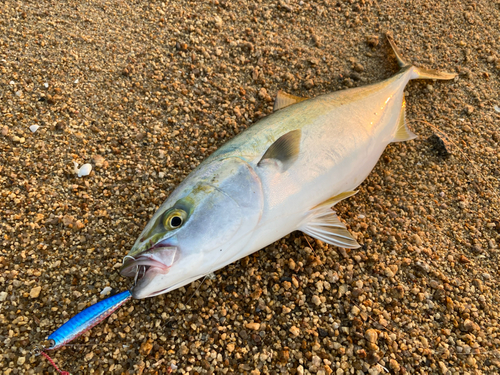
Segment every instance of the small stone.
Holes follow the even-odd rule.
[[[98,154],[92,156],[92,160],[95,166],[98,167],[102,167],[104,164],[105,163],[105,159],[100,155],[96,155]]]
[[[94,355],[94,353],[92,352],[90,352],[86,354],[84,358],[85,361],[87,362],[91,361]]]
[[[471,114],[474,112],[474,107],[470,106],[471,105],[467,105],[465,109],[466,114],[470,115]],[[464,127],[464,129],[466,125],[467,126],[466,124]]]
[[[312,302],[317,306],[318,306],[322,303],[320,298],[316,295],[313,295],[312,298]]]
[[[31,125],[29,128],[33,133],[37,131],[39,127],[39,125]]]
[[[379,37],[375,35],[370,35],[366,37],[367,44],[371,47],[375,47],[379,45]]]
[[[482,281],[479,279],[474,279],[473,282],[477,289],[481,292],[483,292],[484,289]]]
[[[471,262],[470,261],[467,257],[462,254],[461,256],[460,254],[459,261],[459,262],[463,264],[467,264]]]
[[[360,72],[359,73],[364,71],[366,69],[359,63],[355,63],[353,68],[356,72]]]
[[[280,362],[284,364],[288,363],[290,357],[289,348],[285,347],[284,349],[279,352],[279,358]]]
[[[32,288],[30,292],[30,297],[34,299],[34,298],[38,298],[40,294],[42,288],[41,286],[37,286],[37,287]]]
[[[26,359],[26,357],[19,357],[17,361],[17,365],[20,366],[21,366],[25,363]]]
[[[140,349],[140,353],[145,356],[149,355],[153,347],[153,341],[152,339],[148,339],[148,340],[142,343]]]
[[[370,365],[374,365],[380,361],[381,357],[377,352],[371,352],[373,353],[369,353],[366,359],[366,363],[367,361]]]
[[[448,373],[448,369],[446,365],[441,361],[438,362],[439,365],[441,374],[446,374]]]
[[[0,292],[0,302],[1,302],[5,301],[8,295],[8,293],[4,291],[2,292]]]
[[[313,366],[316,366],[317,367],[321,365],[321,360],[318,356],[314,355],[312,358],[312,362]]]
[[[372,329],[368,329],[365,333],[364,338],[370,343],[376,343],[378,339],[378,334],[376,330]]]
[[[229,353],[230,351],[230,353],[234,351],[235,347],[235,344],[234,343],[231,343],[227,344],[226,348]]]
[[[252,322],[253,323],[247,323],[245,326],[246,328],[257,331],[260,327],[260,323],[256,323]]]
[[[388,267],[386,268],[385,269],[385,276],[389,278],[393,278],[395,275],[393,271]]]
[[[182,356],[185,355],[187,355],[189,353],[189,349],[187,348],[185,344],[184,344],[179,348],[178,355]]]
[[[265,88],[261,88],[259,91],[258,95],[260,99],[265,99],[268,95],[267,90]]]
[[[463,330],[467,332],[471,332],[475,330],[476,328],[476,324],[470,320],[466,318],[463,324]]]
[[[351,313],[355,316],[356,316],[360,313],[360,309],[356,306],[353,306],[351,310]]]
[[[290,331],[291,334],[295,337],[299,336],[300,332],[300,329],[294,326],[292,326],[289,331]]]
[[[1,131],[2,136],[7,136],[9,132],[9,128],[6,126],[4,126]]]
[[[311,79],[309,79],[304,82],[304,87],[307,89],[312,89],[314,86],[315,85],[313,80]]]
[[[421,246],[423,243],[423,242],[419,235],[417,234],[413,234],[410,239],[412,242],[413,243],[417,245],[417,246]]]
[[[112,288],[108,286],[104,288],[100,293],[100,295],[104,296],[109,294],[112,290]]]
[[[399,373],[400,371],[400,366],[398,362],[394,359],[390,359],[389,363],[389,367],[393,370],[394,370],[395,373]]]
[[[430,271],[430,267],[426,262],[420,261],[418,261],[415,263],[418,269],[423,272],[428,273]]]

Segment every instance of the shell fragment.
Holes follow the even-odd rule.
[[[88,176],[90,173],[92,169],[92,166],[89,164],[85,164],[78,168],[78,163],[73,161],[74,165],[74,171],[78,176],[79,177]]]

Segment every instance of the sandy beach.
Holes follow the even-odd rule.
[[[406,59],[418,66],[459,73],[453,81],[411,81],[406,88],[406,120],[419,139],[390,145],[357,194],[334,208],[362,247],[355,250],[339,249],[297,232],[252,255],[215,272],[214,276],[158,297],[128,302],[108,319],[61,350],[49,352],[58,367],[74,374],[404,374],[491,374],[500,373],[500,292],[498,288],[500,255],[500,1],[439,1],[305,0],[253,1],[5,1],[0,8],[0,368],[1,374],[56,374],[47,360],[31,351],[53,331],[78,312],[104,298],[104,288],[119,292],[131,287],[132,281],[119,275],[121,262],[154,212],[189,172],[224,143],[271,112],[278,89],[304,98],[376,82],[396,74],[399,68],[384,34],[391,33]],[[93,166],[89,176],[77,177],[74,163]]]

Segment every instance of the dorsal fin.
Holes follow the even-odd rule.
[[[395,43],[392,37],[392,35],[386,33],[386,37],[396,57],[398,64],[401,68],[404,68],[412,65],[412,64],[405,61],[399,49]]]
[[[417,138],[417,135],[412,132],[407,126],[405,119],[405,114],[406,102],[403,96],[403,100],[398,122],[398,127],[394,137],[393,142],[399,142],[411,140]]]
[[[309,99],[292,95],[284,92],[280,90],[277,94],[275,100],[273,110],[274,112],[278,110],[299,102]]]
[[[282,167],[282,171],[284,171],[290,167],[297,158],[300,150],[301,130],[297,129],[289,132],[283,135],[274,142],[267,150],[257,165],[259,166],[263,166],[266,160],[274,160],[280,163]]]
[[[332,207],[341,201],[356,194],[359,191],[347,191],[342,193],[341,193],[332,197],[321,203],[312,208],[312,210],[318,209],[321,208],[328,208]]]

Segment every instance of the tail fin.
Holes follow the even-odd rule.
[[[394,53],[395,53],[398,64],[401,68],[405,68],[409,67],[413,70],[413,74],[411,79],[427,79],[446,80],[450,80],[456,77],[457,73],[440,72],[436,70],[416,67],[404,60],[402,56],[391,35],[387,34],[386,37],[392,48]]]

